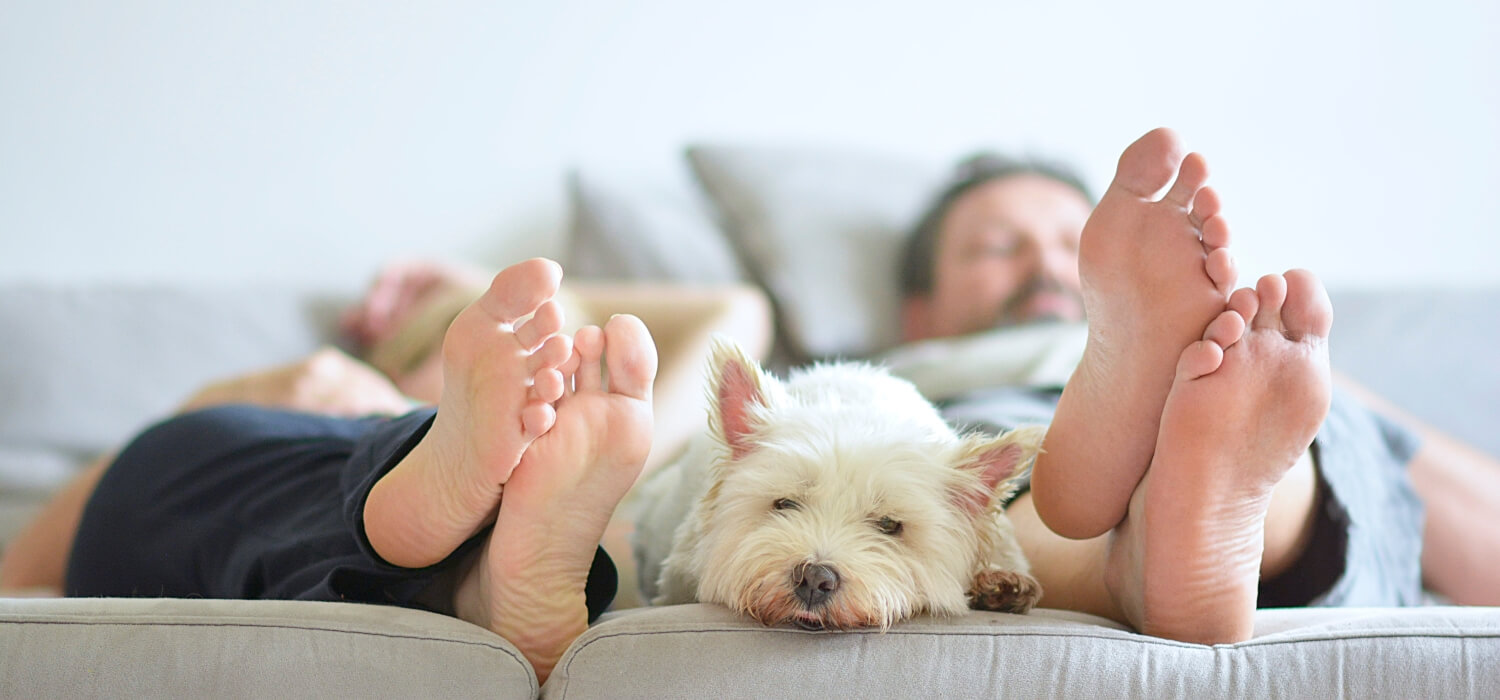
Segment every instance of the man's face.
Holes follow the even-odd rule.
[[[1040,175],[1026,174],[1002,178],[974,187],[954,202],[941,224],[934,256],[934,283],[930,295],[907,301],[905,325],[908,340],[960,335],[1010,325],[1045,320],[1078,321],[1083,319],[1078,263],[1078,242],[1091,208],[1083,195],[1071,186]]]

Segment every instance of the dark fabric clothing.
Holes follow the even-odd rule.
[[[1390,607],[1422,603],[1420,563],[1424,512],[1405,468],[1420,444],[1415,434],[1377,415],[1336,389],[1330,410],[1312,446],[1321,503],[1309,546],[1286,573],[1261,583],[1259,607],[1284,607],[1309,605]],[[960,429],[1009,430],[1027,424],[1049,424],[1062,389],[1002,387],[977,391],[939,404],[945,418]],[[1027,481],[1016,496],[1030,488]]]
[[[374,551],[363,530],[363,507],[373,485],[408,453],[430,427],[435,412],[428,408],[396,418],[343,419],[245,406],[223,406],[182,415],[152,426],[127,446],[106,471],[84,511],[67,570],[65,594],[73,596],[197,597],[235,599],[285,599],[364,602],[428,608],[417,599],[430,585],[453,585],[451,573],[468,553],[481,544],[488,531],[477,534],[440,563],[416,570],[385,563]],[[601,548],[597,552],[586,590],[590,620],[603,613],[617,590],[617,571]],[[450,590],[421,596],[422,600],[452,598]]]

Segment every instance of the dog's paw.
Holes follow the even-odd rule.
[[[1028,574],[1002,570],[987,570],[976,574],[973,585],[969,592],[970,605],[972,609],[1023,614],[1032,609],[1041,598],[1042,589],[1038,581]]]

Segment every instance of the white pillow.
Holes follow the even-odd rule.
[[[900,295],[897,268],[905,236],[945,176],[945,168],[911,158],[825,148],[751,147],[692,145],[686,154],[700,182],[717,209],[726,231],[754,278],[765,287],[777,306],[781,331],[793,359],[865,356],[898,343]]]

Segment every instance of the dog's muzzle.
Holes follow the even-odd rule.
[[[834,568],[821,564],[803,564],[793,569],[791,582],[797,599],[809,610],[822,606],[840,588],[840,576]]]

